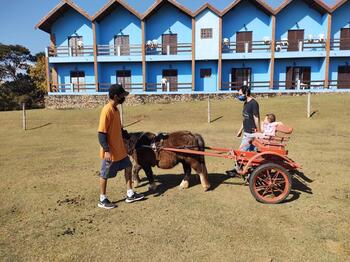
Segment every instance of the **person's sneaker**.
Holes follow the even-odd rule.
[[[130,203],[141,200],[144,198],[144,195],[136,193],[135,191],[134,194],[130,197],[127,196],[127,198],[125,200],[126,203]]]
[[[112,209],[116,207],[116,205],[112,203],[106,198],[102,201],[103,202],[99,201],[98,206],[98,207],[106,209]]]
[[[236,169],[234,169],[226,171],[226,174],[231,177],[236,177],[237,176],[237,172]]]

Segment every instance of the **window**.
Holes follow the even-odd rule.
[[[200,69],[200,77],[203,78],[210,78],[212,73],[212,72],[211,68],[207,68],[203,69]]]
[[[204,28],[202,29],[201,30],[201,39],[211,39],[213,36],[212,32],[212,28]]]

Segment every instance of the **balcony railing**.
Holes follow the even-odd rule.
[[[306,40],[296,41],[282,40],[276,41],[275,48],[276,52],[291,51],[295,51],[299,52],[306,51],[321,51],[325,50],[326,43],[326,39],[304,39]]]
[[[325,84],[325,81],[323,80],[310,80],[312,81],[307,81],[303,82],[299,81],[274,81],[274,87],[277,88],[283,88],[292,90],[296,90],[313,89],[317,89],[324,88]]]
[[[166,44],[155,44],[151,43],[153,44],[146,44],[146,54],[149,55],[173,55],[191,53],[192,51],[192,44],[190,43]]]
[[[48,50],[48,55],[51,57],[72,57],[89,56],[93,56],[94,50],[93,51],[93,46],[85,46],[81,47],[75,46],[77,47],[62,46],[58,46],[60,47],[49,47]]]
[[[167,84],[155,83],[146,83],[146,90],[148,91],[155,92],[159,91],[166,92],[174,92],[188,90],[192,90],[192,83],[170,83],[168,82]]]
[[[124,89],[129,92],[135,91],[139,92],[143,91],[143,83],[132,83],[128,84],[123,84]],[[100,83],[99,86],[99,91],[104,92],[108,92],[109,89],[112,84],[110,83]]]
[[[95,89],[95,84],[90,83],[78,84],[69,83],[65,84],[55,84],[51,83],[50,86],[50,91],[53,92],[74,92],[74,93],[78,92],[83,92],[94,91]]]
[[[339,39],[331,39],[331,44],[330,42],[331,48],[331,50],[350,50],[350,38],[343,38]]]
[[[223,42],[222,45],[222,52],[225,53],[240,53],[269,52],[271,51],[271,45],[270,41],[253,41],[249,42]]]
[[[142,52],[142,45],[140,44],[138,45],[98,45],[97,50],[98,55],[103,56],[141,56]]]
[[[336,80],[332,80],[330,81],[329,82],[329,87],[332,88],[346,89],[350,89],[350,81],[345,81],[347,80],[342,81]]]
[[[222,85],[222,89],[227,89],[236,90],[242,86],[243,84],[247,85],[253,89],[260,88],[269,88],[270,86],[270,82],[268,81],[255,81],[253,82],[248,83],[244,82],[223,82]]]

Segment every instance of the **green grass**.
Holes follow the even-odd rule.
[[[111,199],[118,202],[118,208],[108,211],[97,209],[99,160],[98,155],[97,128],[100,109],[88,110],[28,110],[28,131],[21,130],[21,112],[0,112],[0,260],[11,261],[29,260],[56,261],[87,260],[116,261],[273,261],[346,261],[350,254],[350,163],[349,159],[350,137],[350,95],[312,95],[312,109],[316,112],[310,120],[306,118],[306,96],[289,96],[258,99],[262,115],[269,112],[275,113],[278,119],[294,128],[294,133],[288,147],[291,158],[302,165],[304,174],[314,181],[294,189],[289,202],[278,205],[266,205],[255,202],[247,187],[242,185],[238,178],[227,179],[222,173],[232,165],[230,161],[218,158],[206,158],[209,178],[216,187],[213,191],[205,193],[193,177],[190,189],[181,191],[177,186],[181,179],[182,168],[178,167],[171,170],[154,170],[161,185],[159,194],[152,195],[147,193],[147,183],[136,190],[147,194],[147,200],[129,205],[123,202],[125,191],[123,175],[109,181],[108,194]],[[142,105],[125,107],[125,121],[128,131],[164,131],[189,130],[202,134],[207,145],[237,148],[241,140],[233,137],[241,123],[242,104],[234,100],[212,101],[212,119],[220,118],[211,124],[207,123],[206,102],[181,103],[166,105]],[[306,193],[306,188],[311,190],[312,194]],[[68,229],[74,231],[71,235]]]

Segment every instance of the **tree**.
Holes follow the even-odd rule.
[[[46,73],[46,67],[45,54],[43,53],[39,53],[35,55],[36,59],[36,61],[35,65],[31,66],[29,69],[29,75],[36,86],[38,88],[41,90],[45,91],[47,90]]]
[[[8,80],[17,80],[19,75],[27,72],[30,67],[31,63],[35,62],[36,58],[30,54],[30,51],[26,47],[19,45],[5,45],[0,43],[0,82]]]

